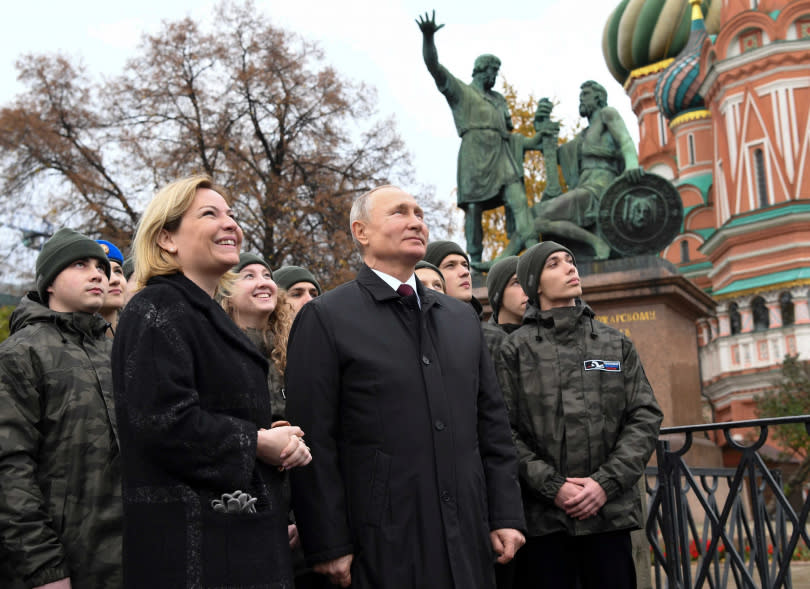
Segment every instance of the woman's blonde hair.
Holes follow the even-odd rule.
[[[180,179],[170,183],[157,192],[146,208],[141,218],[133,241],[134,273],[136,280],[136,290],[144,287],[149,279],[155,276],[179,273],[182,269],[173,256],[159,246],[158,239],[162,230],[173,232],[178,229],[183,215],[190,207],[199,189],[211,189],[220,194],[230,206],[232,201],[228,194],[207,175],[200,174]],[[228,291],[235,275],[228,271],[219,281],[218,292]]]
[[[267,323],[261,330],[262,337],[266,348],[271,350],[270,357],[282,378],[286,367],[288,338],[294,317],[292,308],[287,304],[285,291],[279,287],[277,297],[277,303],[273,312],[269,315]],[[231,301],[231,292],[221,297],[221,306],[240,328],[238,309],[234,307]]]

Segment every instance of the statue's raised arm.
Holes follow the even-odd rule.
[[[423,58],[427,68],[438,85],[443,85],[445,76],[438,59],[438,54],[434,40],[434,36],[437,31],[444,27],[444,24],[437,25],[435,19],[435,10],[430,14],[426,13],[415,20],[422,33],[423,37]]]
[[[423,57],[428,70],[452,112],[454,125],[461,140],[458,159],[456,196],[458,205],[465,213],[465,234],[470,261],[474,264],[480,262],[483,248],[482,212],[505,205],[507,235],[528,236],[517,240],[517,244],[533,245],[537,240],[532,234],[532,219],[522,181],[522,149],[516,149],[517,142],[511,131],[513,127],[507,102],[501,94],[494,90],[501,62],[496,56],[489,54],[478,55],[473,66],[473,79],[469,84],[461,81],[440,64],[434,39],[435,33],[444,26],[436,23],[434,12],[415,19],[423,35]]]

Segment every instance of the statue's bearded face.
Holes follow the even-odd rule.
[[[581,116],[588,117],[598,109],[599,105],[597,94],[589,87],[586,87],[581,90],[580,97],[579,112]]]

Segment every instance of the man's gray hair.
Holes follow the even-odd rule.
[[[379,190],[389,188],[394,188],[399,189],[399,187],[390,184],[376,187],[362,194],[354,200],[350,212],[350,233],[358,248],[362,251],[362,247],[356,239],[352,228],[355,221],[368,221],[370,217],[370,201],[373,194]]]

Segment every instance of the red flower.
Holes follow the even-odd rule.
[[[690,543],[689,549],[692,560],[697,560],[700,555],[698,551],[696,542],[693,539]]]

